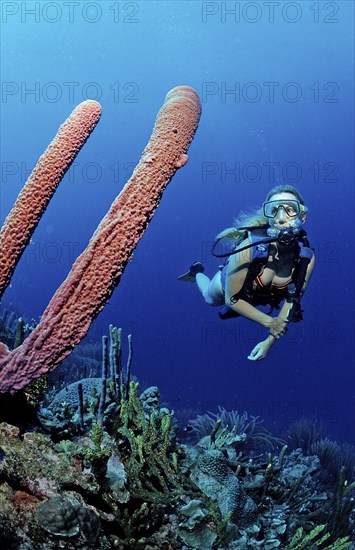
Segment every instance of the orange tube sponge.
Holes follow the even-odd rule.
[[[167,94],[164,104],[158,114],[152,135],[132,176],[114,202],[92,237],[85,251],[77,258],[68,276],[56,292],[46,309],[39,324],[20,347],[11,352],[4,345],[0,345],[0,392],[17,391],[21,389],[34,379],[56,368],[86,334],[93,320],[103,308],[110,297],[132,255],[133,251],[159,204],[163,191],[177,170],[187,162],[187,150],[192,140],[198,124],[201,109],[199,99],[195,91],[188,87],[177,87]]]
[[[37,163],[4,223],[0,233],[0,300],[10,281],[16,266],[24,250],[30,241],[31,237],[61,180],[100,119],[101,113],[101,105],[95,101],[87,100],[78,105],[69,117],[60,127],[57,134]]]

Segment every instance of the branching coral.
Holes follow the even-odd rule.
[[[171,414],[168,410],[153,411],[148,415],[138,397],[138,386],[137,382],[131,382],[128,400],[122,399],[120,413],[121,425],[117,431],[123,438],[121,445],[123,454],[122,459],[127,461],[128,476],[130,481],[130,489],[132,496],[149,502],[162,503],[170,502],[175,497],[183,493],[183,479],[177,468],[177,461],[173,445],[174,433],[171,427]],[[129,448],[123,449],[127,440]]]
[[[66,386],[57,393],[45,407],[43,402],[38,412],[38,417],[44,428],[53,435],[62,437],[74,435],[90,430],[93,423],[97,423],[111,433],[117,425],[121,396],[128,398],[132,351],[132,337],[128,334],[129,354],[126,366],[122,367],[122,330],[110,325],[110,338],[109,345],[107,336],[102,336],[102,355],[101,378],[83,378]]]

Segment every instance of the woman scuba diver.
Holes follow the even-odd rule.
[[[302,226],[306,220],[307,208],[301,195],[297,189],[289,185],[278,185],[269,192],[262,208],[251,215],[241,215],[236,222],[236,227],[228,228],[218,235],[211,252],[218,257],[228,257],[227,261],[211,280],[204,273],[204,266],[199,262],[195,262],[184,275],[180,276],[177,280],[196,283],[206,303],[213,306],[223,306],[219,313],[222,320],[241,315],[269,329],[267,338],[258,343],[247,358],[253,361],[264,359],[274,343],[286,333],[289,322],[296,322],[302,319],[300,300],[310,279],[315,263],[314,255]],[[215,254],[216,244],[227,239],[232,243],[233,250],[225,254]],[[271,305],[270,313],[264,313],[255,306]],[[275,309],[281,309],[275,318],[269,314]]]

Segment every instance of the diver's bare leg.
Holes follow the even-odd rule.
[[[203,273],[196,273],[196,283],[205,301],[208,305],[217,306],[224,304],[224,295],[221,283],[221,273],[222,272],[218,271],[212,280],[207,276]]]

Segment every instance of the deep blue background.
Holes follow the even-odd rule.
[[[263,416],[268,425],[286,425],[303,415],[315,416],[326,424],[331,435],[354,442],[354,219],[353,2],[285,2],[275,6],[273,15],[265,2],[159,1],[133,2],[81,2],[69,9],[65,2],[2,2],[2,149],[1,222],[6,217],[29,172],[73,108],[85,98],[99,99],[103,108],[102,119],[58,189],[16,271],[3,303],[28,317],[38,318],[129,176],[150,135],[158,111],[169,89],[184,84],[194,87],[202,99],[202,119],[189,152],[189,162],[176,175],[109,304],[92,327],[91,338],[99,340],[110,322],[134,334],[134,372],[144,384],[159,384],[163,397],[175,410],[192,409],[192,413],[216,409],[218,405]],[[302,324],[291,327],[286,337],[275,345],[266,360],[252,364],[246,357],[266,330],[244,320],[220,322],[216,310],[204,305],[195,287],[175,280],[194,260],[201,259],[212,276],[219,263],[208,252],[216,233],[232,223],[240,210],[260,206],[271,186],[282,182],[296,184],[305,198],[310,210],[306,228],[317,255],[317,266],[304,300],[305,318]],[[271,175],[268,167],[270,162],[279,163]],[[239,167],[241,174],[224,173]]]

